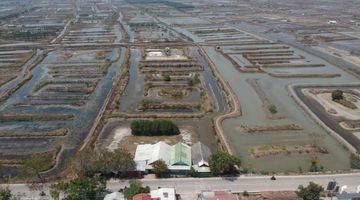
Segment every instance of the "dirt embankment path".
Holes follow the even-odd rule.
[[[208,63],[217,79],[220,81],[222,89],[225,91],[228,101],[230,109],[230,112],[227,113],[223,115],[218,116],[213,119],[214,129],[220,140],[223,148],[225,150],[229,153],[233,155],[235,154],[235,153],[231,145],[229,140],[225,134],[223,129],[222,126],[222,122],[226,119],[242,116],[242,111],[240,105],[240,104],[236,95],[233,91],[229,84],[221,75],[212,61],[201,46],[197,46],[200,50],[200,52]]]

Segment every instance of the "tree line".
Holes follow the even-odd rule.
[[[151,121],[147,120],[136,120],[131,123],[131,130],[133,135],[144,136],[153,136],[172,135],[176,135],[180,134],[180,130],[179,130],[178,126],[171,121],[167,120],[155,120]]]

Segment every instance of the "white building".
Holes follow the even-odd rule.
[[[152,169],[152,164],[157,161],[160,160],[164,161],[170,171],[174,172],[183,173],[183,172],[190,171],[192,166],[197,172],[210,172],[209,163],[211,152],[209,148],[203,144],[199,142],[193,145],[192,147],[186,144],[180,142],[176,144],[171,146],[166,143],[162,141],[155,144],[144,144],[138,145],[136,151],[135,155],[134,160],[136,166],[136,170],[144,172]]]
[[[153,198],[157,199],[157,198],[161,200],[176,200],[176,197],[175,188],[160,188],[156,190],[152,190],[150,193],[152,199]]]
[[[134,160],[136,166],[136,170],[139,171],[145,171],[152,168],[151,164],[152,165],[155,161],[162,160],[168,165],[170,164],[170,158],[171,146],[166,143],[162,141],[159,142],[155,144],[146,144],[138,145],[136,151],[135,155]]]

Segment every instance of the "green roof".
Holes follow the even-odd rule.
[[[174,145],[173,145],[171,149],[171,155],[170,164],[173,165],[180,165],[191,166],[191,147],[190,147],[187,145],[182,143],[178,143]]]

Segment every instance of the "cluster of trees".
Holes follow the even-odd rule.
[[[125,150],[121,149],[117,149],[111,152],[106,150],[98,152],[89,151],[85,151],[79,154],[73,162],[72,169],[73,173],[78,177],[92,177],[97,174],[103,177],[122,177],[126,172],[131,171],[135,168],[135,164],[133,160],[133,156]]]
[[[324,189],[323,187],[312,182],[311,181],[307,187],[305,187],[302,185],[299,186],[297,191],[296,192],[299,197],[304,200],[320,200],[320,196],[322,191],[323,193]]]
[[[123,177],[125,172],[132,171],[135,166],[132,155],[123,149],[117,149],[113,152],[107,151],[102,151],[96,152],[88,150],[78,154],[72,162],[71,166],[73,176],[77,177],[76,179],[66,182],[60,182],[52,185],[51,190],[51,195],[53,199],[58,200],[60,192],[64,193],[67,200],[94,200],[103,199],[107,192],[106,189],[106,179],[114,177]]]
[[[136,120],[131,123],[131,130],[133,135],[148,136],[153,136],[172,135],[176,135],[180,134],[180,130],[179,130],[178,126],[171,121],[167,120],[155,120],[151,121],[147,120]]]
[[[241,164],[241,160],[237,157],[230,154],[226,152],[219,151],[212,154],[210,158],[210,167],[212,174],[217,175],[215,176],[222,175],[234,175],[238,173],[239,172],[238,168],[240,165]]]
[[[25,160],[24,161],[22,165],[19,169],[19,171],[20,175],[28,179],[36,180],[37,181],[44,182],[44,179],[41,173],[50,169],[54,166],[55,163],[52,154],[33,154]]]
[[[51,187],[51,191],[50,191],[52,199],[56,200],[60,200],[59,199],[60,192],[63,192],[66,198],[64,199],[69,200],[94,200],[103,199],[106,194],[106,180],[102,178],[96,176],[92,178],[89,178],[77,179],[67,182],[60,182],[52,185]]]
[[[170,173],[169,169],[168,168],[166,163],[162,160],[157,160],[159,161],[155,161],[152,165],[153,168],[152,171],[156,176],[156,177],[161,178],[168,177]]]
[[[144,187],[143,187],[141,182],[139,181],[131,181],[129,187],[125,187],[123,190],[123,192],[125,199],[130,200],[137,194],[145,193],[149,193],[150,192],[150,188],[148,186]]]

